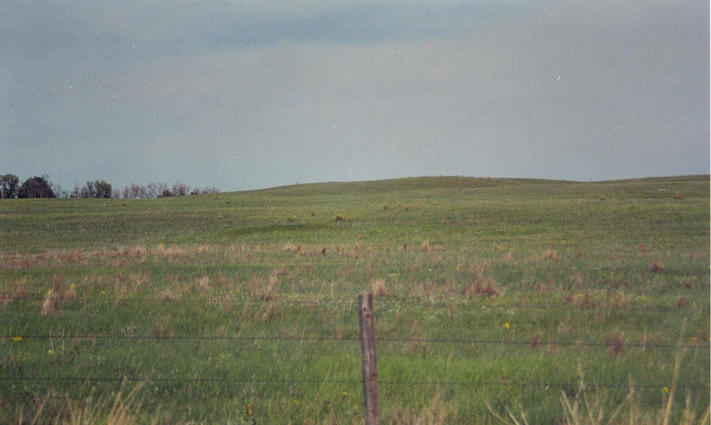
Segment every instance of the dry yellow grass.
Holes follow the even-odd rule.
[[[59,274],[54,274],[51,278],[52,288],[48,290],[41,305],[41,314],[46,316],[53,314],[56,312],[60,302],[64,300],[70,300],[76,298],[76,284],[68,284],[66,283],[63,275]]]
[[[197,281],[197,286],[202,289],[209,289],[210,285],[210,280],[209,276],[201,276]]]
[[[373,293],[376,297],[380,297],[385,295],[387,291],[385,281],[382,279],[375,279],[377,280],[373,281],[372,288]]]
[[[114,394],[107,394],[95,400],[90,397],[80,402],[69,398],[50,394],[43,399],[38,401],[38,406],[32,418],[25,418],[23,410],[18,413],[18,424],[23,425],[92,425],[96,424],[109,425],[133,425],[139,423],[137,414],[141,409],[139,396],[144,384],[139,382],[130,392],[120,391]],[[51,418],[45,417],[45,410],[49,410],[50,401],[56,403],[59,399],[60,406],[51,406],[57,413]],[[155,425],[158,421],[157,416],[150,422]]]
[[[439,425],[451,423],[451,418],[455,411],[454,407],[451,403],[445,402],[440,394],[436,394],[428,404],[419,411],[399,405],[391,409],[387,416],[387,422],[396,425]]]

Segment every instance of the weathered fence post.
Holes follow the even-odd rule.
[[[365,417],[365,425],[380,425],[380,418],[379,401],[377,379],[377,368],[375,338],[373,315],[373,293],[359,294],[359,308],[360,330],[362,349],[362,365]]]

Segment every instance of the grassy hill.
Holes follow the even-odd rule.
[[[657,417],[670,393],[676,397],[671,414],[679,420],[689,393],[689,410],[700,416],[709,404],[709,175],[587,183],[545,180],[427,177],[368,182],[307,184],[254,191],[147,200],[2,200],[0,208],[0,423],[15,423],[40,411],[44,418],[64,417],[84,407],[105,418],[114,391],[138,388],[131,415],[138,422],[188,423],[211,422],[256,423],[349,423],[362,421],[357,293],[377,289],[375,305],[383,421],[410,424],[414,418],[434,422],[495,423],[507,408],[526,414],[531,424],[568,421],[560,396],[597,401],[606,412],[621,404],[627,418],[637,407],[647,419]],[[674,380],[675,357],[682,363]],[[580,394],[581,380],[589,386]]]

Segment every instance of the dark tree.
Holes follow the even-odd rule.
[[[18,193],[18,198],[54,198],[56,197],[47,176],[38,177],[37,176],[26,179],[20,187]]]
[[[104,180],[97,180],[94,182],[95,198],[112,198],[112,185]]]
[[[13,174],[7,174],[0,176],[0,198],[8,199],[9,198],[16,198],[17,194],[19,182],[19,178]]]

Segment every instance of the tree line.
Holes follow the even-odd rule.
[[[135,183],[126,186],[122,189],[115,188],[108,182],[104,180],[87,181],[84,185],[75,185],[71,191],[64,190],[58,185],[53,184],[47,175],[29,177],[21,184],[17,175],[9,173],[0,176],[0,199],[31,198],[106,198],[129,199],[149,199],[165,197],[194,195],[199,194],[220,193],[216,187],[198,187],[192,188],[188,185],[178,182],[172,185],[151,182],[144,185],[139,185]]]

